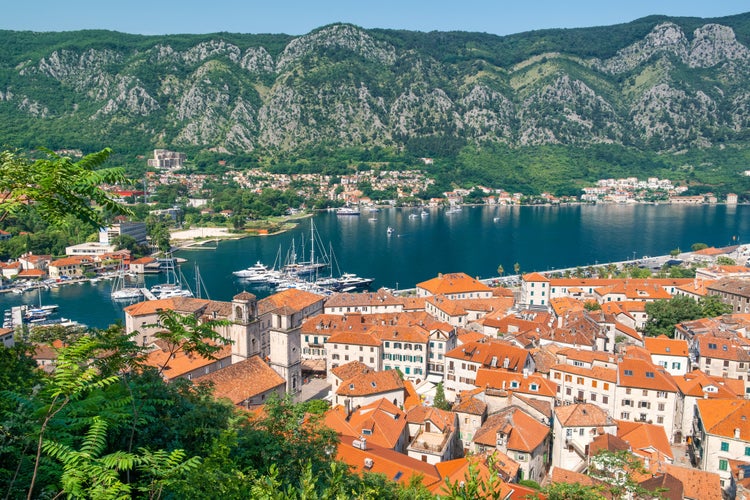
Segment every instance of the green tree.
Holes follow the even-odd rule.
[[[680,248],[678,247],[679,248],[672,249],[669,254],[670,256],[674,257],[678,256],[681,252]]]
[[[719,265],[732,266],[736,265],[736,261],[726,256],[718,256],[715,262]]]
[[[497,269],[498,276],[503,276],[504,274],[504,267],[501,265],[499,265]]]
[[[443,410],[450,410],[451,405],[446,399],[442,380],[437,385],[435,391],[435,395],[433,403],[433,407]]]
[[[659,300],[646,303],[645,308],[648,318],[643,330],[647,336],[658,336],[663,334],[671,338],[673,337],[675,325],[681,322],[693,320],[703,317],[703,311],[699,303],[690,297],[684,296],[676,296],[669,300]]]
[[[732,313],[732,306],[721,301],[720,295],[708,295],[699,299],[699,304],[701,308],[702,316],[710,318]]]
[[[708,248],[708,245],[704,243],[702,243],[696,242],[698,243],[693,243],[691,246],[691,251],[695,252],[701,250]]]
[[[159,329],[153,336],[158,339],[164,341],[168,354],[168,360],[173,359],[177,353],[182,352],[189,355],[197,355],[207,359],[214,359],[213,355],[232,342],[218,333],[216,329],[228,325],[228,321],[220,320],[204,320],[190,314],[184,315],[169,309],[164,309],[159,312],[157,324],[144,325],[149,328],[158,327]],[[167,362],[159,368],[159,374],[169,367]]]

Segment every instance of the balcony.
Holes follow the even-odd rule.
[[[428,432],[420,432],[408,447],[408,451],[425,452],[442,456],[445,450],[449,440],[453,434],[448,432],[448,434]]]

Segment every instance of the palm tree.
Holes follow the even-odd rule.
[[[504,267],[501,265],[499,265],[497,269],[497,272],[499,276],[503,276],[504,272]]]
[[[517,261],[513,266],[515,274],[520,274],[520,265]]]

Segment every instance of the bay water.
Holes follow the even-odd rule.
[[[750,237],[750,206],[705,205],[693,206],[635,204],[631,205],[589,205],[522,207],[464,207],[461,211],[449,214],[443,209],[426,209],[428,215],[422,217],[417,209],[384,209],[378,212],[363,211],[360,216],[338,216],[332,212],[317,213],[312,219],[322,245],[316,246],[315,252],[331,250],[335,258],[334,273],[349,272],[376,279],[371,289],[382,287],[397,289],[409,288],[440,273],[459,272],[482,278],[495,277],[501,264],[506,274],[512,274],[517,262],[522,273],[591,265],[669,253],[673,249],[689,250],[691,244],[699,242],[718,247],[747,242]],[[232,272],[253,265],[257,260],[271,266],[279,255],[286,260],[293,241],[298,260],[309,259],[310,221],[304,218],[296,229],[274,236],[251,237],[220,242],[215,249],[183,250],[175,255],[188,260],[180,266],[187,284],[194,289],[196,266],[206,287],[201,296],[217,300],[229,300],[237,293],[247,290],[261,298],[271,293],[272,289],[249,286],[233,277]],[[73,284],[20,295],[10,293],[0,294],[0,310],[21,304],[59,304],[61,316],[103,329],[117,320],[124,320],[123,304],[110,300],[111,281],[100,281],[96,283]],[[143,285],[150,286],[164,280],[164,276],[147,276]]]

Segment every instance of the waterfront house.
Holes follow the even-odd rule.
[[[542,274],[536,273],[532,273],[523,275],[522,280],[521,294],[519,302],[522,305],[531,307],[538,306],[548,306],[550,298],[550,280]]]
[[[73,256],[55,260],[50,263],[48,268],[49,276],[52,278],[59,278],[63,276],[76,277],[82,277],[87,270],[93,268],[93,258],[86,256]]]
[[[403,312],[404,308],[404,299],[393,295],[384,289],[381,289],[376,292],[358,293],[335,293],[326,300],[324,311],[325,314],[336,314],[340,315],[352,313],[373,314],[398,313]]]
[[[425,297],[438,295],[442,295],[449,299],[488,298],[492,298],[492,289],[476,279],[470,277],[464,273],[450,273],[446,274],[439,274],[438,277],[416,284],[416,293],[417,297]]]

